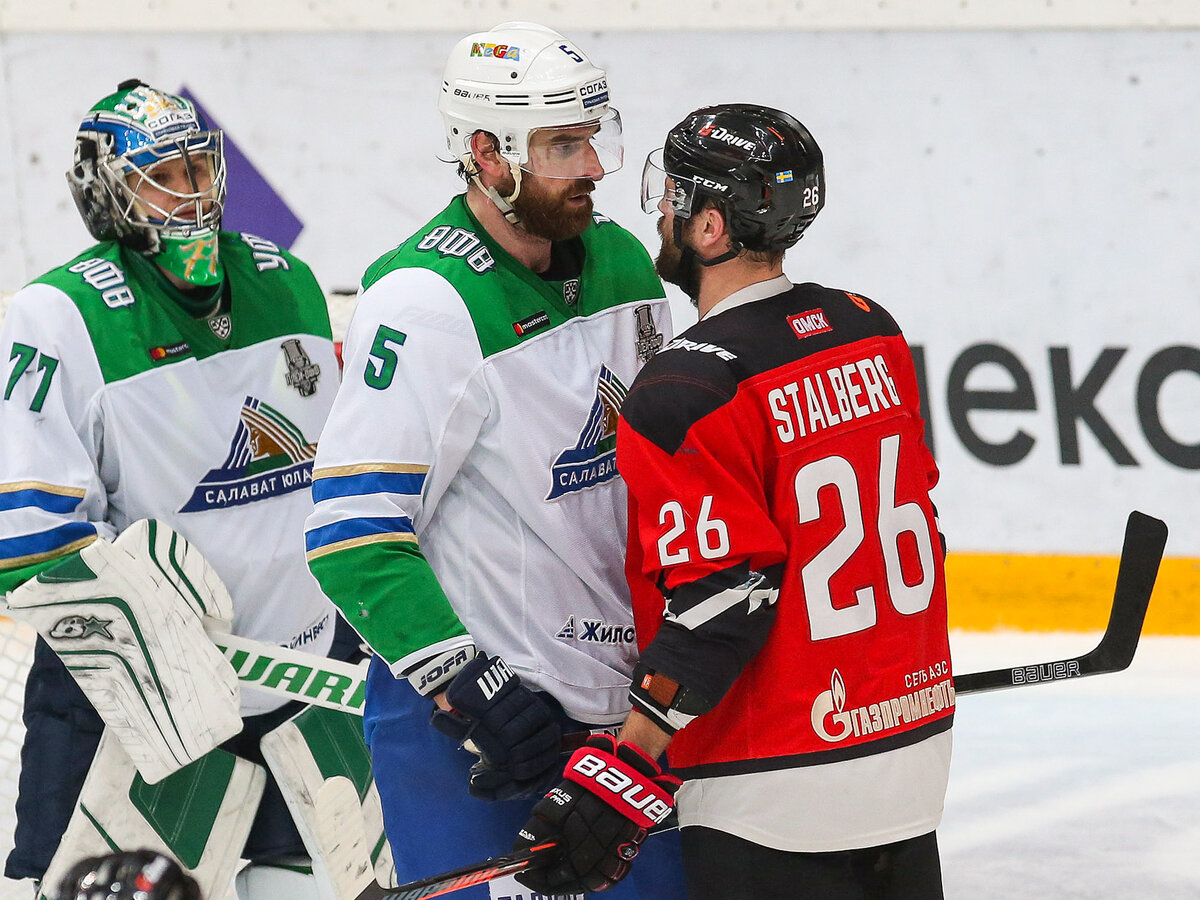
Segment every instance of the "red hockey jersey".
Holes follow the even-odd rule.
[[[926,444],[911,353],[896,323],[879,305],[854,294],[804,284],[712,314],[669,344],[641,371],[623,405],[618,434],[618,467],[630,490],[630,532],[627,568],[643,660],[682,685],[702,693],[726,690],[715,707],[679,732],[669,750],[670,763],[684,778],[703,778],[840,762],[910,746],[951,728],[954,701],[947,631],[943,550],[929,494],[939,475]],[[719,598],[733,595],[699,586],[732,584],[747,573],[772,572],[774,617],[763,640],[744,636],[761,617],[762,596],[723,609]]]

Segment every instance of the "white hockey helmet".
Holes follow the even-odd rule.
[[[595,177],[596,160],[604,174],[617,170],[623,162],[620,115],[609,103],[607,72],[595,66],[573,42],[550,28],[530,22],[508,22],[461,39],[451,53],[444,71],[439,104],[450,154],[473,174],[470,140],[480,129],[498,137],[500,154],[511,163],[519,183],[517,168],[538,176],[562,178]],[[584,139],[595,155],[576,153],[570,151],[567,128],[578,130],[581,126],[591,126]],[[535,141],[531,160],[531,136],[548,128],[563,132],[563,140]],[[541,148],[558,145],[550,151]]]

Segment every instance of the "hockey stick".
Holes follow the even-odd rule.
[[[255,689],[293,700],[297,700],[361,716],[365,699],[366,666],[324,657],[222,632],[209,632],[209,636],[233,667],[242,686]]]
[[[1163,553],[1167,536],[1167,527],[1163,521],[1134,510],[1128,518],[1109,621],[1100,643],[1085,655],[1059,661],[972,673],[954,676],[955,694],[965,694],[1063,680],[1091,675],[1118,672],[1128,667],[1134,656]]]
[[[553,855],[558,846],[556,842],[548,842],[438,875],[416,881],[394,888],[385,888],[374,882],[357,896],[356,900],[418,900],[440,896],[471,886],[485,883],[497,878],[520,872],[530,867],[544,865]]]
[[[1099,644],[1085,655],[1055,662],[955,675],[955,694],[966,694],[1121,671],[1128,667],[1134,656],[1167,538],[1167,528],[1164,522],[1135,510],[1128,518],[1108,625]],[[372,883],[355,900],[420,900],[442,895],[542,864],[553,856],[556,844],[552,842],[389,889]]]

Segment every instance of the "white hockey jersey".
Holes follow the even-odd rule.
[[[401,247],[369,268],[345,344],[346,373],[321,443],[312,491],[316,505],[307,532],[309,564],[325,591],[398,676],[438,652],[469,644],[502,658],[530,684],[548,692],[580,721],[605,725],[624,718],[636,643],[624,565],[627,496],[615,466],[615,432],[620,403],[633,376],[669,335],[669,309],[645,248],[625,230],[600,216],[583,234],[584,264],[579,278],[547,282],[514,260],[477,224],[461,195]]]
[[[219,252],[227,275],[228,308],[207,320],[192,319],[172,298],[150,263],[110,242],[99,244],[23,289],[14,297],[0,333],[3,395],[0,399],[0,591],[11,589],[53,561],[100,536],[110,539],[138,518],[159,519],[186,537],[214,566],[235,600],[234,633],[325,655],[334,634],[334,611],[304,564],[303,521],[311,507],[310,485],[316,442],[335,394],[339,374],[323,295],[306,265],[266,240],[222,232]],[[259,692],[243,691],[243,716],[276,709],[283,701]]]

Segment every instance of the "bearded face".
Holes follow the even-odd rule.
[[[596,183],[590,179],[567,179],[542,177],[523,172],[521,191],[512,206],[520,217],[523,226],[530,234],[552,241],[561,241],[576,237],[583,232],[592,221],[593,204],[591,195]]]
[[[660,238],[660,249],[655,261],[655,269],[660,278],[669,283],[682,287],[683,283],[682,262],[681,249],[676,245],[671,232],[672,225],[668,224],[667,217],[663,215],[658,221],[658,231]]]

